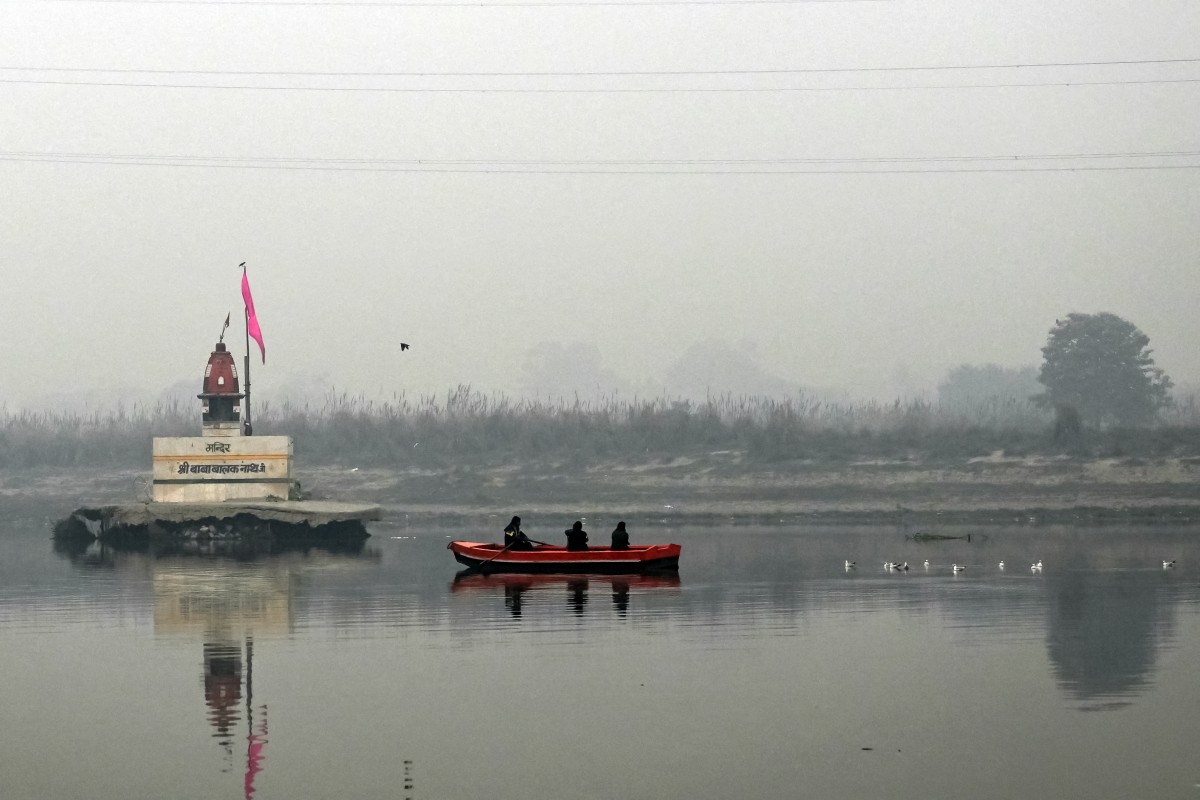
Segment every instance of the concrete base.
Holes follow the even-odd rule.
[[[286,538],[293,536],[368,536],[363,523],[381,519],[381,507],[377,505],[321,501],[267,501],[262,500],[213,503],[134,503],[79,508],[55,525],[55,537],[93,537],[100,540],[131,535],[192,536],[201,527],[218,527],[234,535],[242,532],[251,536],[271,535]]]
[[[283,436],[228,437],[223,439],[210,436],[198,437],[154,437],[152,444],[153,475],[152,496],[155,503],[206,504],[271,498],[285,499],[292,495],[291,464],[293,445],[291,437]]]

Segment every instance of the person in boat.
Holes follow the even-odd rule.
[[[504,545],[506,549],[513,550],[533,550],[533,543],[521,529],[521,521],[519,516],[514,516],[509,524],[504,530]]]
[[[629,535],[626,529],[626,522],[620,521],[612,532],[611,545],[611,550],[629,550]]]
[[[589,549],[587,544],[588,538],[587,534],[583,529],[581,521],[576,521],[571,528],[564,531],[567,538],[567,550],[572,551],[585,551]]]

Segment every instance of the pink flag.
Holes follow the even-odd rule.
[[[247,319],[247,330],[248,336],[256,341],[260,348],[263,363],[265,363],[265,346],[255,310],[246,272],[244,269],[241,289],[245,304]]]

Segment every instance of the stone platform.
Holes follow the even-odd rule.
[[[325,501],[237,500],[215,503],[132,503],[84,507],[77,509],[54,526],[55,538],[91,537],[101,541],[145,537],[179,538],[183,539],[249,537],[301,538],[314,537],[368,537],[364,523],[381,519],[380,505]]]

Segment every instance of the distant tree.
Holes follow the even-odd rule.
[[[1056,408],[1061,419],[1066,408],[1074,409],[1085,422],[1095,425],[1109,420],[1124,424],[1139,424],[1151,420],[1160,408],[1169,402],[1168,391],[1172,385],[1168,376],[1156,366],[1148,348],[1149,338],[1133,324],[1111,313],[1086,314],[1072,313],[1064,320],[1057,320],[1042,351],[1044,358],[1038,379],[1047,389],[1037,399],[1044,405]]]
[[[938,387],[938,400],[941,405],[956,408],[972,408],[995,402],[1028,401],[1040,391],[1037,368],[1032,365],[1014,368],[991,364],[977,365],[963,364],[949,371]]]
[[[521,373],[521,392],[524,396],[555,400],[574,399],[593,401],[624,391],[628,382],[604,366],[601,352],[595,344],[577,341],[564,344],[559,342],[541,342],[529,348],[525,353]]]
[[[743,396],[790,397],[801,393],[802,387],[797,383],[781,378],[759,364],[756,345],[749,341],[731,343],[716,339],[695,341],[665,372],[667,394],[698,400],[725,395]]]

